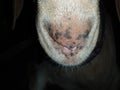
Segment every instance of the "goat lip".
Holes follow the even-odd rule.
[[[76,47],[75,47],[71,49],[67,48],[68,47],[64,47],[63,46],[64,50],[70,51],[74,51],[78,48]]]
[[[62,49],[61,49],[63,54],[66,56],[72,56],[76,55],[79,51],[80,50],[79,47],[75,47],[71,49],[65,48],[67,47],[62,47]]]

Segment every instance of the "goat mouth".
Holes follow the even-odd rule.
[[[73,57],[77,54],[79,54],[77,53],[85,47],[85,40],[81,42],[80,42],[76,45],[72,47],[73,46],[69,47],[66,47],[66,46],[59,43],[50,36],[52,38],[50,38],[52,43],[54,47],[59,53],[59,54],[63,54],[65,56],[69,58],[69,57]]]

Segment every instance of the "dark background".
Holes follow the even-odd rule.
[[[42,60],[46,55],[40,45],[38,41],[35,25],[35,18],[37,10],[36,9],[36,3],[33,2],[33,0],[24,0],[24,6],[22,11],[18,19],[17,20],[15,30],[12,30],[13,11],[13,0],[0,0],[0,42],[0,82],[2,83],[0,88],[3,88],[0,90],[5,90],[9,89],[14,90],[28,90],[28,81],[29,83],[28,76],[28,71],[29,63],[41,62]],[[120,24],[118,20],[115,8],[114,0],[103,0],[103,4],[108,13],[109,14],[110,14],[112,18],[112,22],[114,30],[115,39],[117,58],[118,66],[120,66],[119,59],[120,59],[119,55],[120,51],[120,43],[119,45],[120,39]]]

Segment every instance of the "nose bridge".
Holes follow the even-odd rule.
[[[85,24],[85,25],[81,23],[79,19],[73,16],[69,17],[63,17],[58,20],[54,21],[56,22],[51,23],[50,32],[50,34],[55,41],[60,44],[70,49],[71,48],[72,48],[76,47],[79,43],[83,41],[84,37],[82,36],[85,36],[86,30],[90,29],[89,28],[88,24]]]

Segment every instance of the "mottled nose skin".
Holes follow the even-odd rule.
[[[61,45],[69,49],[70,50],[71,50],[78,46],[79,45],[81,45],[82,47],[83,43],[88,36],[88,35],[90,31],[90,25],[88,23],[84,23],[80,22],[81,21],[77,18],[72,16],[70,17],[63,17],[59,19],[54,21],[54,22],[51,23],[50,28],[50,32],[49,32],[51,37],[56,41],[54,42],[56,42]]]

